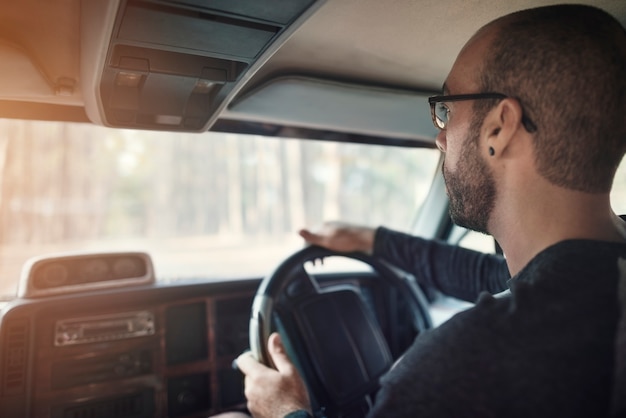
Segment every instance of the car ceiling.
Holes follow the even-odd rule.
[[[372,126],[358,127],[371,115],[381,135],[400,136],[432,137],[432,129],[401,122],[412,118],[413,105],[439,89],[459,50],[476,29],[495,18],[516,10],[554,3],[535,0],[504,2],[497,0],[445,0],[441,1],[381,0],[270,0],[265,11],[260,0],[109,1],[105,0],[0,0],[0,116],[40,119],[85,120],[108,126],[167,130],[207,131],[220,119],[268,122],[306,126],[309,119],[311,127],[348,131],[369,130]],[[154,119],[115,119],[115,113],[107,107],[117,93],[105,85],[120,76],[113,52],[120,44],[130,50],[159,49],[161,61],[181,62],[199,56],[212,61],[225,75],[211,95],[211,105],[201,104],[202,115],[178,115],[176,109],[156,109]],[[204,44],[214,33],[207,25],[235,22],[236,29],[243,21],[249,33],[238,40],[237,36],[224,38],[224,48],[234,48],[238,53],[212,46],[218,53],[204,51],[194,45]],[[195,90],[184,81],[197,76],[192,71],[160,91],[154,91],[135,102],[135,114],[140,115],[142,103],[158,100],[184,103],[185,110],[190,107],[185,95],[178,97],[177,86]],[[166,64],[161,71],[151,60],[143,74],[145,85],[166,85],[175,74],[177,64]],[[626,2],[621,0],[583,1],[605,9],[626,25]],[[142,37],[160,37],[160,25],[179,35],[176,46],[163,39],[143,43]],[[256,33],[270,38],[269,42],[250,52],[237,43],[252,42]],[[186,30],[181,24],[190,12],[202,13],[202,22]],[[367,116],[342,122],[335,116],[338,110]],[[385,123],[386,116],[394,114],[400,119]],[[291,8],[291,12],[278,16],[276,11]],[[187,38],[200,38],[190,45]],[[119,16],[126,9],[124,20]],[[180,121],[196,120],[195,124]]]

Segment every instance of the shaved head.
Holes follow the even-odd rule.
[[[580,5],[559,5],[521,11],[495,21],[480,30],[466,46],[487,39],[490,45],[483,60],[478,82],[480,91],[498,91],[518,99],[538,128],[533,137],[536,164],[540,174],[553,184],[570,189],[591,193],[606,193],[610,191],[615,172],[626,150],[626,35],[623,28],[612,16],[597,8]],[[491,105],[486,101],[475,102],[475,112],[481,113]]]

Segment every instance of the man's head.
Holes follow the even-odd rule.
[[[482,28],[466,45],[459,55],[444,87],[444,94],[460,94],[494,92],[501,93],[507,99],[485,99],[449,103],[450,119],[447,127],[438,137],[438,144],[447,151],[444,173],[451,201],[451,214],[456,223],[484,232],[497,195],[493,174],[486,162],[497,151],[488,146],[488,137],[498,135],[500,128],[489,127],[484,118],[494,112],[508,111],[517,124],[516,138],[523,136],[531,141],[535,169],[539,175],[552,184],[569,190],[607,194],[610,190],[615,172],[626,150],[626,34],[620,24],[604,11],[588,6],[567,5],[545,7],[518,12],[499,19]],[[528,128],[528,119],[536,126],[536,130]],[[481,189],[482,196],[475,193]]]

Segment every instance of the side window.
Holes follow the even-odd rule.
[[[480,233],[473,231],[465,231],[464,235],[458,243],[459,246],[466,248],[471,249],[485,253],[496,253],[496,247],[495,242],[492,236]]]
[[[615,177],[611,194],[611,201],[612,207],[615,213],[619,215],[626,215],[626,158],[623,159],[618,169]]]

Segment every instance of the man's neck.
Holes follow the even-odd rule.
[[[617,242],[626,242],[626,223],[612,213],[608,194],[590,194],[562,189],[555,186],[550,186],[551,190],[538,190],[539,195],[528,194],[518,202],[510,200],[509,208],[501,204],[494,212],[490,226],[493,235],[501,246],[506,257],[510,273],[514,276],[537,254],[550,246],[567,239],[584,239]]]

